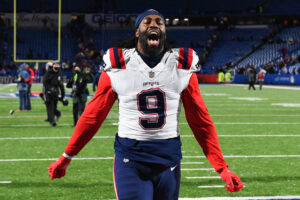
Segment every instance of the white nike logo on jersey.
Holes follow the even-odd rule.
[[[170,170],[173,171],[174,171],[174,170],[177,166],[176,164],[174,167],[170,167]]]

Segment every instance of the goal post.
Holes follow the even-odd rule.
[[[14,19],[13,28],[13,58],[14,62],[27,62],[36,63],[38,66],[38,63],[43,62],[51,62],[56,61],[60,62],[61,58],[61,0],[57,0],[58,2],[58,33],[57,38],[58,36],[57,47],[57,58],[49,59],[18,59],[17,56],[17,0],[14,0],[13,13],[13,21]]]

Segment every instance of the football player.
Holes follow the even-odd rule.
[[[119,102],[119,115],[118,132],[115,138],[115,156],[113,170],[114,185],[117,199],[136,200],[152,199],[171,200],[178,199],[179,195],[180,178],[181,142],[179,132],[179,122],[181,106],[183,104],[187,121],[208,160],[227,184],[225,188],[232,193],[242,190],[243,184],[239,177],[230,171],[223,157],[214,124],[211,119],[200,93],[196,72],[199,70],[198,57],[192,49],[186,48],[169,48],[166,42],[166,30],[164,16],[155,10],[151,9],[145,11],[138,16],[135,23],[135,37],[131,46],[127,44],[127,48],[109,48],[104,56],[105,68],[100,78],[97,90],[94,97],[88,104],[84,112],[78,122],[73,134],[64,151],[58,160],[49,165],[49,175],[51,179],[63,177],[72,159],[89,141],[95,134],[103,122],[116,100]]]

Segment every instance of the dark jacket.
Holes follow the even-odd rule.
[[[86,101],[87,97],[89,94],[88,88],[87,87],[87,83],[90,83],[94,81],[94,77],[91,73],[87,73],[84,71],[82,72],[76,72],[70,81],[68,81],[67,86],[67,88],[72,88],[71,96],[73,97],[73,101],[76,98],[81,99],[81,101]]]
[[[47,100],[47,97],[58,99],[60,94],[60,99],[63,99],[65,95],[65,92],[62,78],[62,72],[59,70],[58,72],[54,72],[53,69],[49,69],[45,74],[43,79],[44,91]],[[60,89],[60,92],[59,91]]]

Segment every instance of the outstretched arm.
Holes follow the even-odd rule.
[[[209,114],[199,90],[197,75],[195,73],[191,76],[188,87],[183,91],[182,96],[183,105],[185,109],[185,113],[187,121],[197,141],[202,148],[205,155],[211,164],[229,186],[224,186],[228,191],[235,192],[239,191],[243,186],[243,185],[239,178],[229,170],[227,165],[223,157],[221,149],[219,143],[215,126]]]
[[[83,147],[90,141],[102,124],[114,103],[117,97],[116,93],[112,89],[110,79],[106,72],[103,73],[99,81],[99,86],[92,100],[88,103],[76,126],[72,136],[67,145],[65,149],[64,153],[58,160],[53,163],[49,165],[48,171],[51,179],[64,177],[65,171],[71,160],[73,156],[78,154]]]

